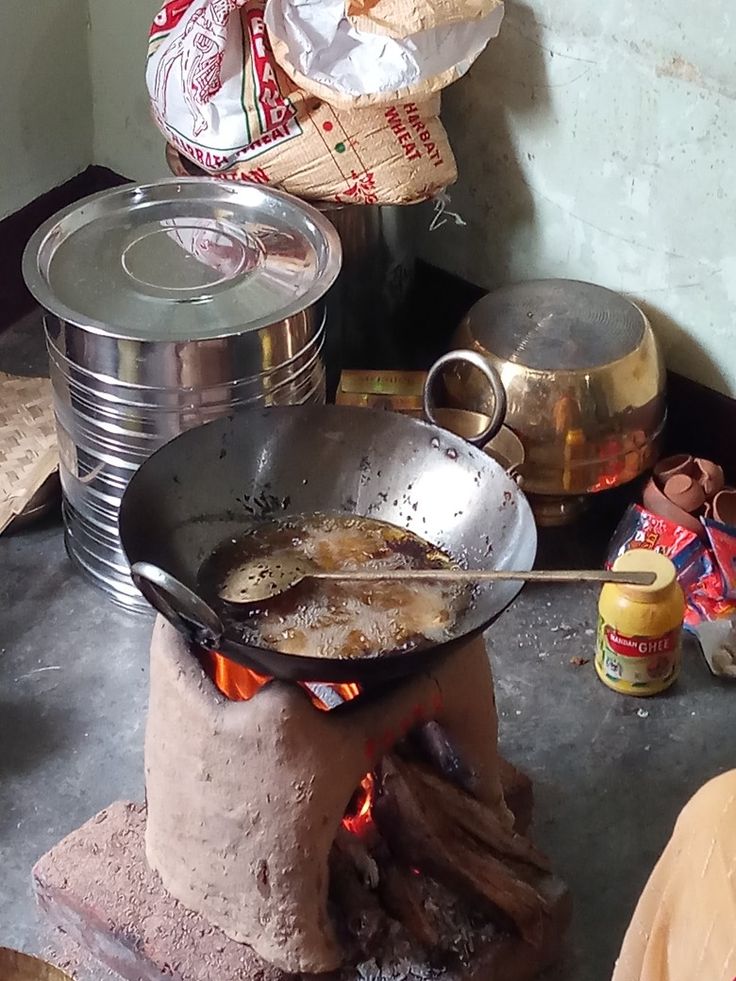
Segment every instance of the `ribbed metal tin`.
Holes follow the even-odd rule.
[[[46,309],[45,326],[58,432],[66,541],[69,554],[90,579],[124,607],[149,609],[133,584],[119,543],[117,510],[131,475],[150,454],[181,432],[248,405],[283,405],[325,401],[325,369],[322,355],[325,337],[325,294],[340,269],[340,245],[333,227],[307,205],[268,189],[258,189],[258,199],[249,187],[238,205],[239,190],[212,181],[187,180],[106,192],[63,212],[42,227],[29,244],[23,264],[28,285]],[[156,200],[156,219],[169,231],[171,219],[162,202],[174,197],[181,216],[183,197],[193,201],[200,247],[203,215],[209,213],[216,238],[220,236],[223,207],[230,209],[227,228],[243,229],[257,256],[266,255],[264,281],[244,282],[251,270],[235,284],[241,295],[229,297],[221,275],[214,290],[188,288],[168,305],[159,283],[155,285],[151,324],[141,323],[139,297],[132,297],[137,319],[126,330],[125,307],[118,298],[110,304],[116,315],[108,327],[89,303],[105,310],[105,297],[94,294],[88,268],[79,269],[79,280],[86,279],[81,312],[72,306],[73,284],[62,285],[63,301],[54,288],[53,258],[60,242],[94,219],[100,208],[110,222],[111,207],[106,195],[123,195],[114,206],[130,227],[124,229],[123,241],[139,248],[141,223],[130,219],[143,202]],[[202,316],[204,337],[186,336],[181,322],[192,315],[191,304],[208,305]],[[201,253],[183,252],[197,279],[202,279]],[[248,289],[255,287],[258,317],[251,322]],[[147,280],[154,280],[158,267],[154,257]],[[268,248],[274,249],[275,260],[268,271]],[[105,268],[91,271],[101,277],[104,295]],[[170,256],[165,276],[173,278]],[[76,260],[85,262],[83,249]]]

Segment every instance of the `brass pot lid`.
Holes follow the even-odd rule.
[[[0,947],[0,981],[72,981],[71,976],[54,966],[40,959],[9,948]]]
[[[647,322],[643,313],[628,299],[606,288],[589,283],[562,279],[550,279],[525,282],[500,288],[479,300],[467,315],[462,328],[469,333],[475,348],[480,348],[501,360],[536,370],[584,371],[607,365],[628,355],[642,343]]]

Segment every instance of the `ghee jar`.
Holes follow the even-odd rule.
[[[653,571],[657,576],[650,586],[616,584],[610,583],[603,586],[600,597],[595,666],[600,680],[614,691],[635,696],[650,696],[663,691],[673,684],[679,674],[681,657],[681,633],[685,609],[685,599],[676,578],[676,569],[667,557],[651,550],[638,548],[627,551],[614,562],[613,570],[624,572]]]

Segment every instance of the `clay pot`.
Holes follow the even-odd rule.
[[[660,489],[654,479],[650,479],[644,489],[642,497],[643,504],[646,509],[655,514],[663,517],[692,531],[704,540],[706,536],[704,527],[700,521],[682,508],[670,501]]]
[[[721,491],[716,495],[711,504],[710,513],[713,518],[725,525],[736,527],[736,489],[729,488]]]
[[[706,497],[704,489],[698,481],[682,472],[668,478],[665,483],[663,489],[664,496],[674,505],[691,514],[697,512],[705,503]]]
[[[694,462],[698,470],[700,471],[699,482],[703,488],[706,498],[712,498],[722,490],[725,484],[725,480],[723,471],[721,467],[712,461],[700,458],[696,458]]]
[[[654,468],[654,475],[662,486],[673,476],[683,474],[695,478],[699,477],[699,471],[694,458],[689,454],[677,454],[659,461]]]

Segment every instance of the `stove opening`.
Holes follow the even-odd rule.
[[[261,674],[216,652],[207,652],[200,655],[214,684],[223,695],[232,701],[249,701],[266,685],[273,680],[270,676]],[[376,791],[376,778],[372,772],[367,772],[356,789],[346,810],[342,825],[348,831],[360,837],[365,836],[373,826],[373,807]],[[316,709],[327,712],[348,701],[352,701],[360,695],[361,689],[359,683],[299,683],[307,693]]]
[[[347,830],[360,837],[367,835],[373,827],[373,808],[376,791],[376,780],[374,774],[370,772],[365,775],[353,796],[343,819],[342,824]]]
[[[216,652],[202,652],[200,656],[200,661],[215,685],[224,696],[233,701],[249,701],[267,684],[274,679],[270,676],[261,674]],[[360,695],[361,689],[357,683],[316,683],[299,682],[300,686],[308,693],[314,706],[322,711],[329,711],[348,701],[352,701]]]

